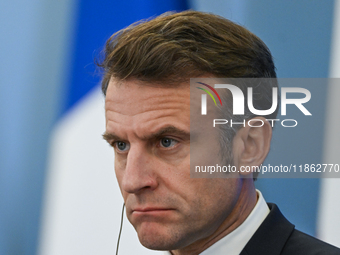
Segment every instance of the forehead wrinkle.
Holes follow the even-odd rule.
[[[115,117],[115,115],[121,115],[125,117],[134,117],[139,115],[142,114],[150,113],[150,114],[154,112],[156,113],[159,112],[158,114],[156,115],[168,116],[172,115],[170,113],[166,114],[168,112],[174,113],[175,112],[181,112],[184,110],[182,109],[178,109],[172,108],[174,109],[165,108],[163,109],[158,109],[146,111],[138,113],[132,114],[125,114],[125,113],[108,110],[106,110],[106,116],[107,118],[110,117],[113,119],[117,119],[120,117]],[[152,118],[155,119],[154,115]],[[160,112],[158,111],[162,111]],[[165,114],[167,115],[164,115]],[[189,117],[189,114],[188,115]]]
[[[127,116],[136,116],[140,114],[156,112],[159,111],[164,112],[164,111],[173,109],[174,110],[179,109],[183,109],[182,110],[189,106],[189,110],[191,108],[190,107],[189,103],[184,103],[184,104],[178,100],[174,100],[177,102],[174,106],[173,101],[171,101],[167,100],[162,103],[146,102],[141,105],[137,105],[133,108],[131,108],[131,104],[121,104],[122,107],[110,107],[112,103],[116,106],[120,103],[114,102],[107,102],[105,112],[108,114],[112,113],[116,113]],[[126,105],[128,109],[124,109]],[[131,113],[126,113],[126,111],[128,111]]]
[[[133,116],[139,113],[147,112],[151,110],[157,106],[157,110],[167,109],[172,108],[178,107],[182,108],[186,106],[190,105],[190,97],[182,95],[184,93],[176,93],[176,95],[166,93],[165,95],[164,93],[157,96],[153,95],[149,95],[143,99],[139,99],[138,96],[131,95],[128,97],[121,98],[121,97],[112,98],[108,97],[106,99],[105,106],[106,110],[110,109],[114,109],[114,111],[124,114],[125,111],[132,111],[129,115]]]
[[[141,124],[142,123],[133,123],[133,129],[137,132],[135,132],[138,137],[145,137],[146,132],[147,133],[152,133],[154,132],[161,127],[168,126],[174,126],[179,129],[185,129],[184,127],[180,127],[184,124],[183,123],[182,121],[180,126],[179,123],[178,122],[175,126],[173,123],[174,123],[171,118],[175,117],[173,113],[170,113],[166,115],[163,114],[158,116],[153,116],[153,118],[147,120]],[[162,119],[169,119],[164,121],[164,124],[160,121],[158,121]],[[176,110],[176,112],[181,112],[180,110]],[[188,124],[190,124],[189,118],[188,120]]]
[[[149,111],[152,112],[159,112],[155,115],[148,115],[142,118],[143,119],[134,120],[132,116],[115,112],[109,112],[110,116],[107,118],[106,129],[110,134],[110,129],[117,129],[123,126],[125,130],[124,133],[132,133],[140,138],[145,137],[145,130],[148,131],[153,132],[153,128],[160,126],[159,123],[162,123],[158,120],[166,118],[174,118],[179,119],[177,113],[181,113],[184,112],[180,109],[167,109],[160,112],[156,110]],[[122,115],[128,117],[129,120],[122,120],[125,118],[114,117],[111,115]],[[161,126],[173,125],[173,121],[170,120],[166,122]],[[183,115],[180,119],[181,119],[187,115]],[[116,128],[112,127],[112,123],[116,127]],[[189,123],[189,119],[188,117],[188,125]],[[187,116],[189,117],[189,112]]]

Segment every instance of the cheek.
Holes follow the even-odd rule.
[[[121,183],[123,178],[124,172],[124,165],[121,161],[117,160],[117,155],[115,158],[115,162],[114,169],[116,177],[119,187],[125,201],[125,197],[124,193],[126,193],[122,190]]]
[[[204,238],[215,232],[231,213],[237,201],[239,192],[238,189],[237,180],[233,179],[224,179],[220,180],[216,179],[206,179],[192,178],[185,183],[180,192],[183,199],[179,209],[183,218],[182,219],[180,228],[185,232],[190,232],[193,238]]]
[[[200,206],[205,209],[203,216],[207,219],[209,219],[208,225],[211,225],[211,230],[213,231],[220,226],[225,219],[232,214],[232,212],[237,202],[239,195],[239,189],[237,183],[238,183],[237,179],[227,179],[223,180],[209,179],[212,180],[206,187],[203,191],[203,202],[204,204]]]
[[[201,213],[204,214],[213,215],[219,212],[230,212],[236,204],[239,195],[238,180],[236,179],[205,179],[191,178],[189,183],[186,184],[187,190],[186,192],[187,196],[186,200],[192,205],[189,206],[193,207]]]

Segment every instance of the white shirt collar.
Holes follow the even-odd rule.
[[[249,215],[243,223],[237,228],[226,236],[215,243],[207,249],[199,255],[226,255],[226,251],[228,255],[239,255],[248,242],[270,212],[270,211],[262,194],[259,190],[256,190],[258,196],[258,200],[255,206]],[[163,253],[166,255],[172,254],[167,251]]]

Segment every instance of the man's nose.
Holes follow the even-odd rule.
[[[121,186],[123,190],[129,193],[137,193],[143,190],[148,189],[154,190],[158,185],[156,174],[156,160],[154,155],[153,155],[142,147],[135,147],[130,149],[127,158],[125,169],[123,175],[122,182]]]

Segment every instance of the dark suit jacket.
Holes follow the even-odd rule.
[[[268,204],[270,212],[264,221],[247,244],[240,254],[241,255],[340,255],[340,249],[319,240],[295,229],[295,226],[286,219],[275,204]]]

